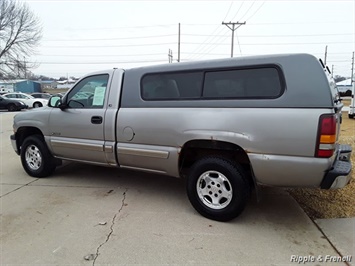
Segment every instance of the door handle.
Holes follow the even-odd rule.
[[[94,124],[101,124],[103,120],[104,119],[100,116],[95,116],[91,117],[91,123]]]

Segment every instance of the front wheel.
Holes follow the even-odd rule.
[[[7,107],[8,111],[16,111],[17,110],[16,105],[11,103],[11,105],[10,103]]]
[[[243,169],[237,164],[219,157],[207,157],[196,162],[192,167],[188,176],[187,183],[187,192],[189,200],[195,209],[202,215],[210,219],[220,221],[228,221],[238,216],[244,209],[249,195],[250,187]]]
[[[53,173],[56,167],[55,161],[43,139],[40,135],[34,135],[26,138],[23,143],[21,147],[21,161],[24,169],[30,176],[37,177],[44,177],[48,176]]]

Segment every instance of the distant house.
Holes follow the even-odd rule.
[[[33,81],[29,80],[23,80],[25,81],[21,81],[14,84],[14,91],[19,92],[28,93],[39,92],[43,91],[41,89],[41,84],[38,82]]]
[[[24,80],[0,80],[0,92],[4,93],[5,92],[13,92],[14,90],[15,85],[18,81],[19,82]]]
[[[0,92],[2,93],[13,92],[13,84],[5,83],[0,82]]]
[[[74,84],[75,84],[77,80],[69,79],[67,80],[57,81],[58,85],[57,86],[58,89],[68,89],[72,88]]]
[[[52,81],[50,80],[46,81],[45,81],[40,80],[36,82],[39,82],[41,85],[42,92],[43,91],[47,89],[56,89],[58,84],[58,82],[56,81]]]

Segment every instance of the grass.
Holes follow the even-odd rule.
[[[64,93],[68,91],[68,89],[46,89],[42,92],[53,94],[64,92]]]

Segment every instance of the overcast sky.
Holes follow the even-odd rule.
[[[334,75],[351,76],[351,59],[355,41],[354,1],[229,1],[83,1],[24,0],[41,21],[43,26],[43,38],[37,54],[25,60],[39,62],[39,67],[33,70],[34,73],[52,77],[69,76],[81,76],[89,72],[115,67],[126,68],[154,64],[168,63],[168,51],[172,49],[174,63],[178,57],[178,23],[181,23],[181,61],[199,60],[231,57],[231,30],[221,22],[247,22],[235,31],[234,57],[263,54],[282,53],[309,53],[323,59],[326,45],[328,46],[327,65],[334,70]]]

